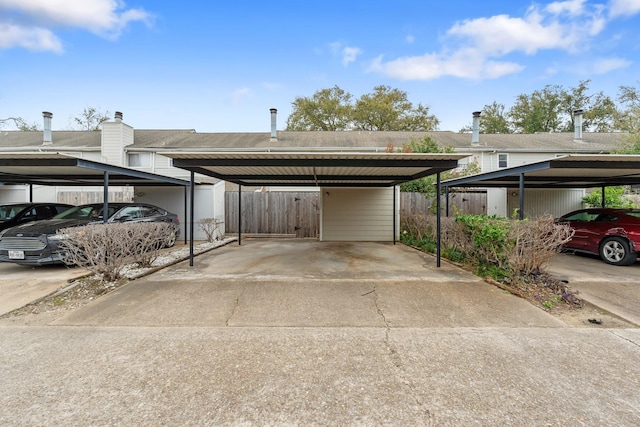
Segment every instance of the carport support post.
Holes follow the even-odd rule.
[[[604,208],[606,207],[605,196],[606,192],[605,191],[606,187],[604,186],[602,186],[601,192],[602,190],[601,197],[601,207]]]
[[[241,225],[242,217],[242,201],[241,203],[242,195],[242,185],[239,184],[238,187],[238,244],[241,245],[242,223]]]
[[[107,223],[109,215],[108,214],[108,197],[109,175],[108,171],[104,171],[103,188],[103,223]]]
[[[519,209],[518,216],[520,220],[524,220],[524,173],[521,173],[519,179]]]
[[[393,188],[393,243],[395,246],[396,242],[396,207],[397,209],[396,200],[397,193],[396,190],[396,185],[394,185]]]
[[[187,220],[188,204],[188,188],[185,184],[184,189],[184,203],[185,221]],[[186,246],[188,238],[188,233],[186,228],[185,226],[184,239],[184,243]],[[191,185],[192,184],[190,184],[189,189]]]
[[[440,198],[441,196],[441,176],[439,171],[437,174],[437,180],[436,203],[437,212],[436,223],[437,228],[436,237],[436,263],[437,267],[441,267],[441,256],[440,252],[441,246],[441,202]]]
[[[190,198],[189,203],[190,203],[188,227],[189,231],[189,241],[190,239],[189,248],[189,265],[192,266],[194,265],[194,190],[195,186],[194,182],[195,178],[195,174],[192,170],[190,173]]]
[[[449,188],[447,185],[445,188],[445,217],[449,217]]]

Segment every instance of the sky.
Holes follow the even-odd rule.
[[[42,128],[42,111],[53,112],[53,130],[74,129],[74,119],[86,108],[96,108],[112,117],[115,111],[123,112],[123,121],[137,129],[194,129],[198,132],[270,132],[270,108],[278,109],[277,128],[283,130],[296,97],[311,97],[319,90],[337,86],[358,98],[382,85],[404,91],[414,106],[421,104],[440,120],[439,130],[457,131],[471,123],[472,113],[495,101],[510,107],[519,94],[528,94],[552,84],[572,88],[589,79],[590,93],[602,92],[615,99],[621,85],[640,87],[640,0],[495,1],[357,0],[181,1],[149,0],[0,0],[0,118],[19,117]]]

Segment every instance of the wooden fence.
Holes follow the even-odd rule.
[[[472,191],[468,192],[449,192],[449,215],[452,216],[457,213],[462,214],[470,214],[477,215],[486,214],[487,195],[485,191]],[[424,194],[420,193],[411,193],[401,192],[400,203],[400,208],[401,216],[432,212],[436,212],[435,205],[435,197],[426,198]],[[443,212],[446,206],[444,196],[441,201]]]
[[[59,191],[57,194],[57,202],[75,205],[80,205],[92,203],[102,203],[104,198],[103,191]],[[133,199],[133,191],[132,189],[124,191],[109,191],[108,196],[108,202],[131,202]]]
[[[319,192],[242,192],[242,234],[273,235],[282,235],[301,238],[315,238],[319,236]],[[457,213],[464,214],[486,214],[486,192],[449,193],[450,215]],[[400,208],[401,216],[431,212],[430,208],[434,202],[434,198],[425,198],[424,194],[418,193],[408,193],[400,192]],[[226,233],[238,234],[238,192],[225,192],[225,223]],[[443,210],[445,205],[443,200],[442,204]]]
[[[288,235],[292,237],[305,238],[311,237],[315,238],[319,236],[319,192],[242,192],[242,234]],[[238,233],[238,192],[225,192],[225,225],[226,233]]]

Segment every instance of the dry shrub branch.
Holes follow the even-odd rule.
[[[200,228],[205,234],[208,242],[213,242],[218,240],[222,237],[221,234],[221,227],[224,221],[216,218],[204,218],[197,221]]]
[[[93,273],[101,276],[103,281],[114,281],[120,278],[122,270],[127,264],[136,263],[141,267],[149,267],[157,257],[161,248],[165,246],[168,235],[174,230],[171,224],[155,222],[93,224],[80,227],[67,228],[59,230],[58,235],[62,236],[59,247],[63,256],[63,260],[66,264],[79,266],[88,269]]]

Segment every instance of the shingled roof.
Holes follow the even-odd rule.
[[[609,152],[622,142],[622,133],[583,133],[581,140],[574,140],[574,133],[498,134],[480,134],[478,145],[471,145],[471,135],[446,131],[425,132],[361,131],[321,131],[299,132],[277,131],[277,139],[273,140],[270,133],[199,133],[191,129],[181,130],[134,130],[134,142],[126,150],[195,150],[276,150],[299,151],[340,149],[349,150],[384,151],[390,143],[397,148],[408,142],[420,140],[426,136],[432,137],[443,147],[452,147],[458,151],[468,152],[493,150],[508,151],[587,153]],[[0,131],[0,150],[40,149],[45,147],[52,150],[66,148],[96,150],[101,147],[101,131],[52,131],[52,143],[43,144],[43,131]]]

